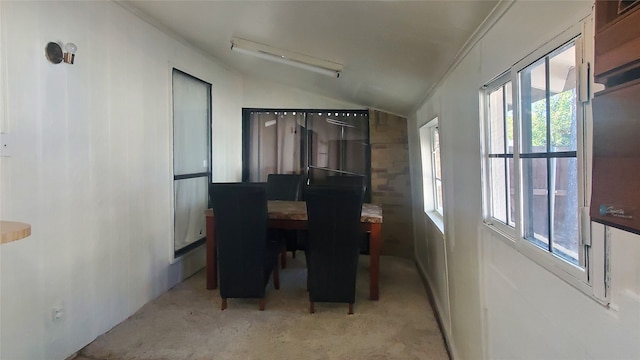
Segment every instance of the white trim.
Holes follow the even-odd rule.
[[[490,340],[489,336],[490,332],[488,328],[488,320],[487,291],[488,287],[487,284],[488,278],[486,275],[487,257],[485,251],[486,243],[487,243],[485,227],[481,224],[477,228],[477,239],[479,239],[478,255],[479,265],[477,276],[477,280],[480,287],[479,291],[480,295],[479,299],[480,303],[481,335],[482,343],[482,349],[483,359],[491,359],[490,352]]]
[[[514,0],[499,0],[498,4],[497,4],[464,44],[449,65],[438,78],[438,79],[429,89],[426,94],[417,104],[419,104],[412,109],[412,112],[417,112],[421,105],[427,101],[443,83],[444,81],[462,61],[479,41],[484,38],[484,37],[502,17],[516,1]]]
[[[435,227],[439,230],[440,234],[444,236],[445,231],[444,230],[444,224],[443,215],[436,211],[431,210],[433,211],[425,211],[425,215],[428,217]]]
[[[608,305],[611,299],[611,295],[607,290],[605,284],[607,280],[608,272],[611,270],[607,268],[608,251],[606,231],[607,233],[607,227],[599,223],[591,222],[591,238],[592,248],[590,260],[590,271],[589,276],[593,289],[593,295],[597,300],[603,304]],[[604,271],[594,271],[596,269],[602,270]],[[595,254],[601,255],[603,256],[595,256]]]
[[[423,209],[425,213],[434,223],[444,235],[444,199],[441,199],[443,208],[442,213],[436,209],[437,188],[435,182],[435,175],[433,151],[433,130],[438,127],[439,121],[438,116],[434,116],[431,120],[419,127],[419,141],[421,152],[421,160],[423,192]],[[441,184],[443,183],[442,176],[442,151],[440,155]],[[444,196],[444,188],[443,190],[443,198]],[[440,145],[440,152],[442,148]]]
[[[168,244],[169,256],[169,263],[172,264],[182,260],[182,256],[176,257],[175,254],[175,202],[174,157],[174,143],[173,139],[174,135],[173,116],[173,70],[178,67],[169,61],[168,74],[168,110],[169,112],[167,118],[168,123],[167,126],[168,132],[167,130],[168,155],[169,160],[167,163],[169,176],[167,179],[169,185],[170,201],[170,208],[168,221],[171,231]]]
[[[458,359],[457,351],[453,341],[450,306],[450,300],[446,305],[449,310],[449,321],[445,322],[441,315],[444,307],[440,302],[433,290],[435,288],[432,281],[419,258],[415,255],[414,260],[418,269],[422,276],[426,281],[436,307],[435,311],[443,327],[445,327],[442,335],[445,337],[449,352],[452,360]],[[448,274],[444,277],[447,281],[447,299],[449,299],[448,292]],[[449,272],[446,266],[446,260],[445,263],[445,272]]]
[[[492,216],[492,192],[490,179],[491,175],[489,170],[491,167],[488,148],[490,147],[491,141],[489,132],[490,128],[488,124],[490,120],[489,109],[489,103],[487,100],[490,93],[504,87],[507,83],[511,83],[512,93],[515,89],[511,77],[510,71],[506,71],[493,79],[480,90],[480,127],[482,136],[481,147],[482,164],[483,200],[483,212],[482,217],[485,224],[496,227],[502,232],[515,238],[515,227],[509,225]],[[515,106],[512,106],[514,129],[516,124],[515,111]],[[514,151],[515,147],[516,138],[514,139]],[[516,219],[512,220],[517,223]]]

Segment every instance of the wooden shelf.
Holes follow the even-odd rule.
[[[2,244],[18,240],[30,236],[31,232],[31,226],[28,224],[19,222],[7,221],[0,221],[0,229],[1,233],[0,244]]]

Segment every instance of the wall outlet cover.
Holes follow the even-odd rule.
[[[0,156],[3,157],[7,157],[11,156],[11,152],[10,139],[9,134],[5,133],[0,133]]]

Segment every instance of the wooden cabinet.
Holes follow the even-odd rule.
[[[627,81],[635,76],[629,72],[639,71],[640,67],[640,0],[634,1],[596,1],[595,8],[595,55],[594,74],[597,82],[607,85],[613,85]]]
[[[635,80],[602,92],[593,100],[594,134],[593,147],[594,151],[591,206],[590,213],[592,220],[640,234],[640,115],[640,80]]]
[[[596,94],[593,103],[593,165],[592,190],[590,216],[591,220],[640,234],[640,0],[630,1],[596,1],[595,17],[596,24],[594,73],[596,82],[604,84],[607,89]]]

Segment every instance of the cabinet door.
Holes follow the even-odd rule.
[[[620,2],[614,1],[597,1],[596,6],[595,62],[594,73],[597,81],[601,83],[608,83],[608,78],[638,67],[640,58],[640,13],[640,6],[636,3],[629,5],[628,10],[618,14],[617,9]]]
[[[598,95],[593,102],[594,133],[593,172],[591,207],[591,214],[592,220],[640,234],[640,79],[627,84]]]

